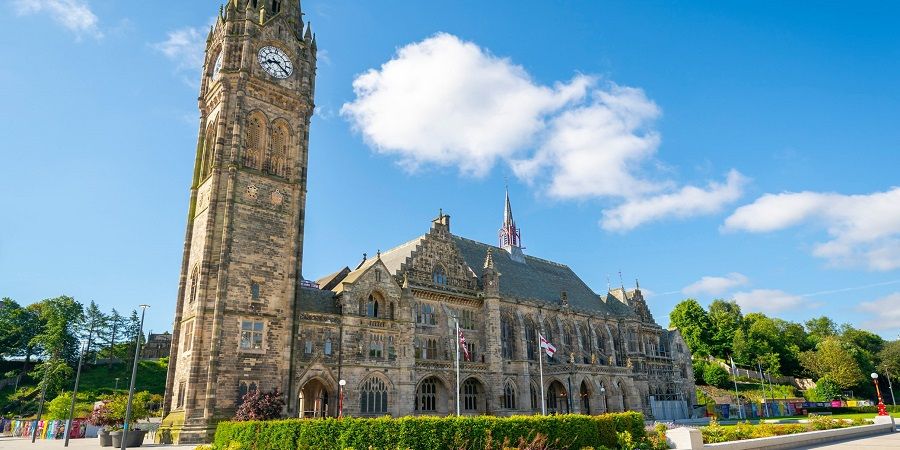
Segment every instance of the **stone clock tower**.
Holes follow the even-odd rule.
[[[313,99],[316,64],[316,43],[309,26],[304,28],[299,0],[227,0],[209,34],[199,96],[200,121],[176,311],[164,406],[165,418],[161,439],[183,443],[208,441],[217,420],[232,417],[242,394],[256,389],[288,391],[293,347],[295,301],[301,277],[309,130]]]

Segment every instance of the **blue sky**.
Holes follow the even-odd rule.
[[[685,296],[734,298],[748,311],[759,311],[796,321],[824,314],[895,338],[900,330],[900,126],[900,31],[893,22],[900,8],[888,2],[455,2],[307,0],[302,6],[319,39],[319,70],[311,142],[304,275],[313,279],[423,233],[440,208],[452,215],[453,233],[494,244],[501,219],[505,178],[527,253],[569,264],[598,292],[619,283],[619,270],[627,287],[639,277],[657,321],[667,326],[670,308]],[[219,6],[214,2],[125,2],[114,0],[11,0],[0,6],[0,37],[4,62],[0,67],[0,157],[0,294],[26,303],[61,294],[125,310],[149,303],[148,329],[171,328],[197,130],[197,84],[206,31]]]

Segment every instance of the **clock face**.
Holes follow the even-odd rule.
[[[220,52],[217,57],[214,64],[212,75],[212,77],[214,80],[218,78],[222,67],[223,61],[223,54],[224,53]]]
[[[285,52],[279,48],[272,46],[265,46],[260,49],[258,55],[258,61],[261,66],[267,73],[276,78],[283,79],[287,78],[293,73],[293,66],[289,58]]]

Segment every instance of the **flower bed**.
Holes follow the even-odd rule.
[[[823,416],[811,416],[807,423],[783,424],[773,424],[769,423],[751,424],[747,422],[741,422],[733,426],[723,426],[713,419],[708,427],[700,427],[704,443],[708,444],[758,438],[801,433],[811,431],[831,429],[870,424],[866,420],[861,418],[850,420],[835,419]]]

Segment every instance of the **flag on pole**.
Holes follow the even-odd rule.
[[[470,361],[471,359],[469,351],[466,345],[466,341],[464,336],[462,330],[458,330],[458,340],[464,354],[464,357],[466,361]]]
[[[540,333],[540,347],[544,349],[548,356],[549,357],[553,357],[557,350],[555,346],[554,346]]]

